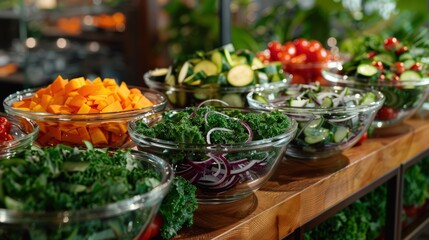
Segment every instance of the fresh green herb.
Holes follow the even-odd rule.
[[[154,138],[158,138],[176,143],[193,144],[207,144],[206,137],[210,129],[219,128],[225,128],[232,131],[215,131],[210,135],[211,143],[220,144],[244,143],[249,137],[249,131],[244,127],[242,122],[236,119],[239,119],[248,124],[253,134],[252,140],[258,140],[273,137],[281,134],[289,127],[290,122],[286,116],[279,111],[265,112],[258,113],[254,112],[243,113],[237,110],[227,110],[219,112],[215,107],[209,106],[199,107],[194,113],[194,108],[188,108],[180,113],[173,110],[166,110],[162,115],[162,120],[152,126],[148,126],[144,121],[138,121],[136,129],[137,133]],[[205,119],[206,115],[207,121]]]
[[[186,180],[180,176],[176,176],[173,182],[170,190],[166,197],[164,198],[159,211],[162,216],[163,220],[162,227],[160,233],[162,238],[166,239],[174,237],[180,229],[184,226],[191,226],[193,223],[193,214],[197,207],[197,202],[195,193],[196,191],[196,187]]]
[[[428,193],[429,186],[427,180],[427,178],[424,173],[422,166],[422,162],[420,162],[412,166],[405,171],[404,178],[404,187],[403,202],[404,206],[418,206],[423,205],[427,197],[429,197],[429,191]]]

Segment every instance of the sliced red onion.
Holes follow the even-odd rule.
[[[199,108],[207,103],[212,102],[217,102],[221,103],[226,106],[230,106],[229,105],[227,102],[217,99],[209,99],[207,100],[206,100],[197,105],[194,110],[190,116],[190,117],[194,117],[196,114],[196,112]]]
[[[355,117],[359,116],[357,115],[352,115],[344,118],[328,119],[328,122],[332,122],[336,123],[346,121],[354,118]]]
[[[215,127],[217,128],[213,128],[208,131],[206,138],[207,143],[210,144],[211,144],[210,136],[212,132],[216,131],[220,131],[233,132],[232,130],[225,128],[219,128]]]

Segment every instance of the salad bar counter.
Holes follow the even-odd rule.
[[[429,143],[427,139],[429,132],[429,122],[422,109],[421,114],[408,120],[401,124],[390,128],[377,129],[371,138],[359,145],[346,150],[340,155],[325,159],[306,160],[302,159],[284,158],[273,175],[258,191],[242,200],[225,204],[221,208],[217,205],[200,205],[194,217],[194,225],[179,232],[175,239],[304,239],[304,234],[326,219],[382,184],[387,184],[386,224],[384,233],[385,239],[407,239],[417,236],[428,221],[426,217],[421,217],[419,222],[415,222],[406,226],[402,224],[401,214],[404,171],[412,165],[416,163],[429,154]]]

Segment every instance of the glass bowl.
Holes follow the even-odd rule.
[[[179,108],[191,106],[195,106],[204,101],[210,99],[219,99],[227,103],[232,107],[246,107],[246,93],[259,89],[271,89],[286,88],[289,81],[289,75],[285,75],[285,79],[280,81],[263,84],[251,85],[243,87],[223,87],[217,84],[208,84],[201,86],[188,86],[170,85],[163,81],[156,80],[151,74],[151,71],[145,73],[143,77],[145,83],[149,88],[157,90],[165,94],[168,98],[169,105],[174,108]]]
[[[0,113],[0,117],[4,117],[8,119],[11,125],[10,133],[14,139],[10,141],[0,142],[0,158],[8,157],[18,151],[27,147],[31,145],[37,136],[39,131],[38,125],[33,121],[29,119],[21,117],[16,116],[12,116],[4,113]]]
[[[0,238],[5,239],[105,239],[134,239],[146,230],[154,218],[164,197],[169,190],[174,174],[171,166],[162,159],[153,155],[141,152],[132,151],[131,155],[140,162],[145,169],[149,169],[159,176],[160,183],[147,193],[134,196],[130,198],[90,209],[81,209],[65,211],[49,211],[27,212],[0,208]]]
[[[29,89],[17,92],[8,96],[3,103],[5,111],[11,115],[23,117],[33,120],[38,124],[40,131],[35,143],[41,146],[52,146],[60,143],[71,146],[84,146],[83,140],[89,141],[96,147],[131,147],[133,144],[129,137],[127,129],[127,122],[137,117],[141,114],[150,111],[158,112],[164,109],[167,104],[167,100],[164,94],[154,90],[136,87],[155,105],[145,108],[116,112],[80,114],[55,114],[43,112],[35,112],[22,110],[12,107],[13,103],[22,99],[32,97],[38,89]]]
[[[322,70],[322,73],[325,79],[334,84],[353,87],[373,89],[382,92],[386,99],[382,107],[376,115],[372,125],[377,128],[383,128],[398,125],[415,114],[420,108],[425,101],[429,93],[429,78],[424,78],[417,80],[411,79],[407,80],[393,81],[388,80],[371,83],[366,80],[341,74],[342,67],[335,67]]]
[[[368,105],[342,105],[326,107],[315,106],[311,107],[305,106],[291,106],[287,103],[288,99],[284,91],[269,92],[265,91],[253,92],[249,93],[247,97],[250,107],[258,109],[279,110],[298,122],[298,130],[296,135],[289,145],[286,151],[286,155],[296,158],[309,159],[316,159],[327,158],[338,154],[354,145],[368,129],[377,112],[381,107],[384,101],[384,95],[378,91],[366,90],[347,88],[348,96],[352,96],[356,101],[360,101],[365,93],[369,91],[374,93],[375,101]],[[341,95],[345,88],[338,86],[319,86],[322,92],[331,93]],[[308,89],[301,87],[306,85],[293,84],[288,88],[287,92],[293,92],[293,96],[299,95]]]
[[[286,116],[284,123],[289,125],[283,133],[274,137],[260,140],[254,140],[242,143],[226,144],[191,144],[179,143],[146,136],[140,133],[136,130],[139,122],[142,121],[147,125],[152,126],[157,124],[163,120],[163,113],[148,113],[143,116],[129,122],[129,130],[131,138],[136,144],[139,150],[146,151],[158,155],[173,164],[175,170],[175,174],[183,177],[195,185],[197,189],[196,193],[197,201],[204,204],[220,204],[240,200],[251,194],[262,186],[270,177],[278,164],[283,157],[288,144],[295,135],[297,127],[297,123]],[[217,111],[230,110],[237,110],[242,114],[246,114],[252,112],[261,113],[269,111],[240,108],[216,108]],[[185,109],[175,109],[170,116],[183,111],[188,111]]]
[[[322,74],[322,70],[326,68],[332,68],[337,66],[341,66],[341,65],[344,60],[339,59],[337,60],[332,60],[325,62],[319,62],[297,63],[283,63],[283,68],[285,72],[291,74],[291,84],[307,84],[315,82],[319,82],[320,84],[325,85],[329,84],[329,82],[325,80]]]

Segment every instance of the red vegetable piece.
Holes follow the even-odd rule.
[[[288,55],[292,57],[296,55],[297,51],[297,50],[294,44],[292,43],[294,42],[289,41],[287,42],[283,45],[282,51],[287,53]]]
[[[308,51],[309,45],[309,41],[303,38],[299,38],[293,41],[294,46],[295,44],[296,49],[296,53],[297,55],[302,54],[306,54]]]
[[[5,128],[6,132],[8,132],[9,134],[11,127],[9,120],[5,117],[0,117],[0,125],[3,125]]]
[[[364,132],[360,139],[358,141],[355,145],[356,146],[358,146],[362,144],[368,137],[368,133],[366,132]]]
[[[290,63],[299,64],[306,62],[307,58],[308,57],[304,54],[300,54],[296,56],[295,56],[290,59]]]
[[[4,125],[0,125],[0,141],[8,141],[8,134],[9,134],[6,130]]]
[[[413,64],[410,68],[411,70],[420,71],[423,69],[423,65],[421,63],[417,62]]]
[[[270,51],[266,50],[264,51],[258,52],[257,54],[257,58],[263,62],[264,63],[270,62],[269,61],[271,57]]]
[[[384,40],[384,48],[388,51],[394,50],[396,51],[399,44],[399,40],[395,37],[390,37]]]
[[[377,56],[377,52],[373,51],[372,51],[367,54],[367,58],[372,59],[373,59],[376,54]]]
[[[395,118],[397,114],[396,110],[392,108],[387,106],[384,106],[377,112],[376,119],[381,120],[390,120]]]
[[[396,74],[399,75],[405,71],[405,67],[403,62],[395,62],[393,65],[393,69]]]
[[[290,61],[292,57],[292,56],[287,53],[288,52],[282,51],[278,53],[277,56],[278,61],[283,62],[281,63],[286,63],[290,62]]]
[[[408,46],[404,45],[402,46],[398,49],[396,50],[396,54],[400,55],[401,54],[407,52],[409,50]]]
[[[277,54],[282,51],[282,47],[283,47],[281,43],[278,41],[273,41],[269,42],[267,46],[269,51],[270,51],[270,54],[272,58],[277,58]],[[271,59],[274,60],[279,60],[277,59]]]
[[[160,213],[158,213],[155,217],[154,219],[146,230],[143,234],[144,235],[140,235],[138,239],[141,240],[147,240],[155,238],[159,233],[162,226],[163,219]]]
[[[382,62],[380,61],[373,61],[372,64],[374,66],[380,70],[380,71],[384,70],[384,66]]]

